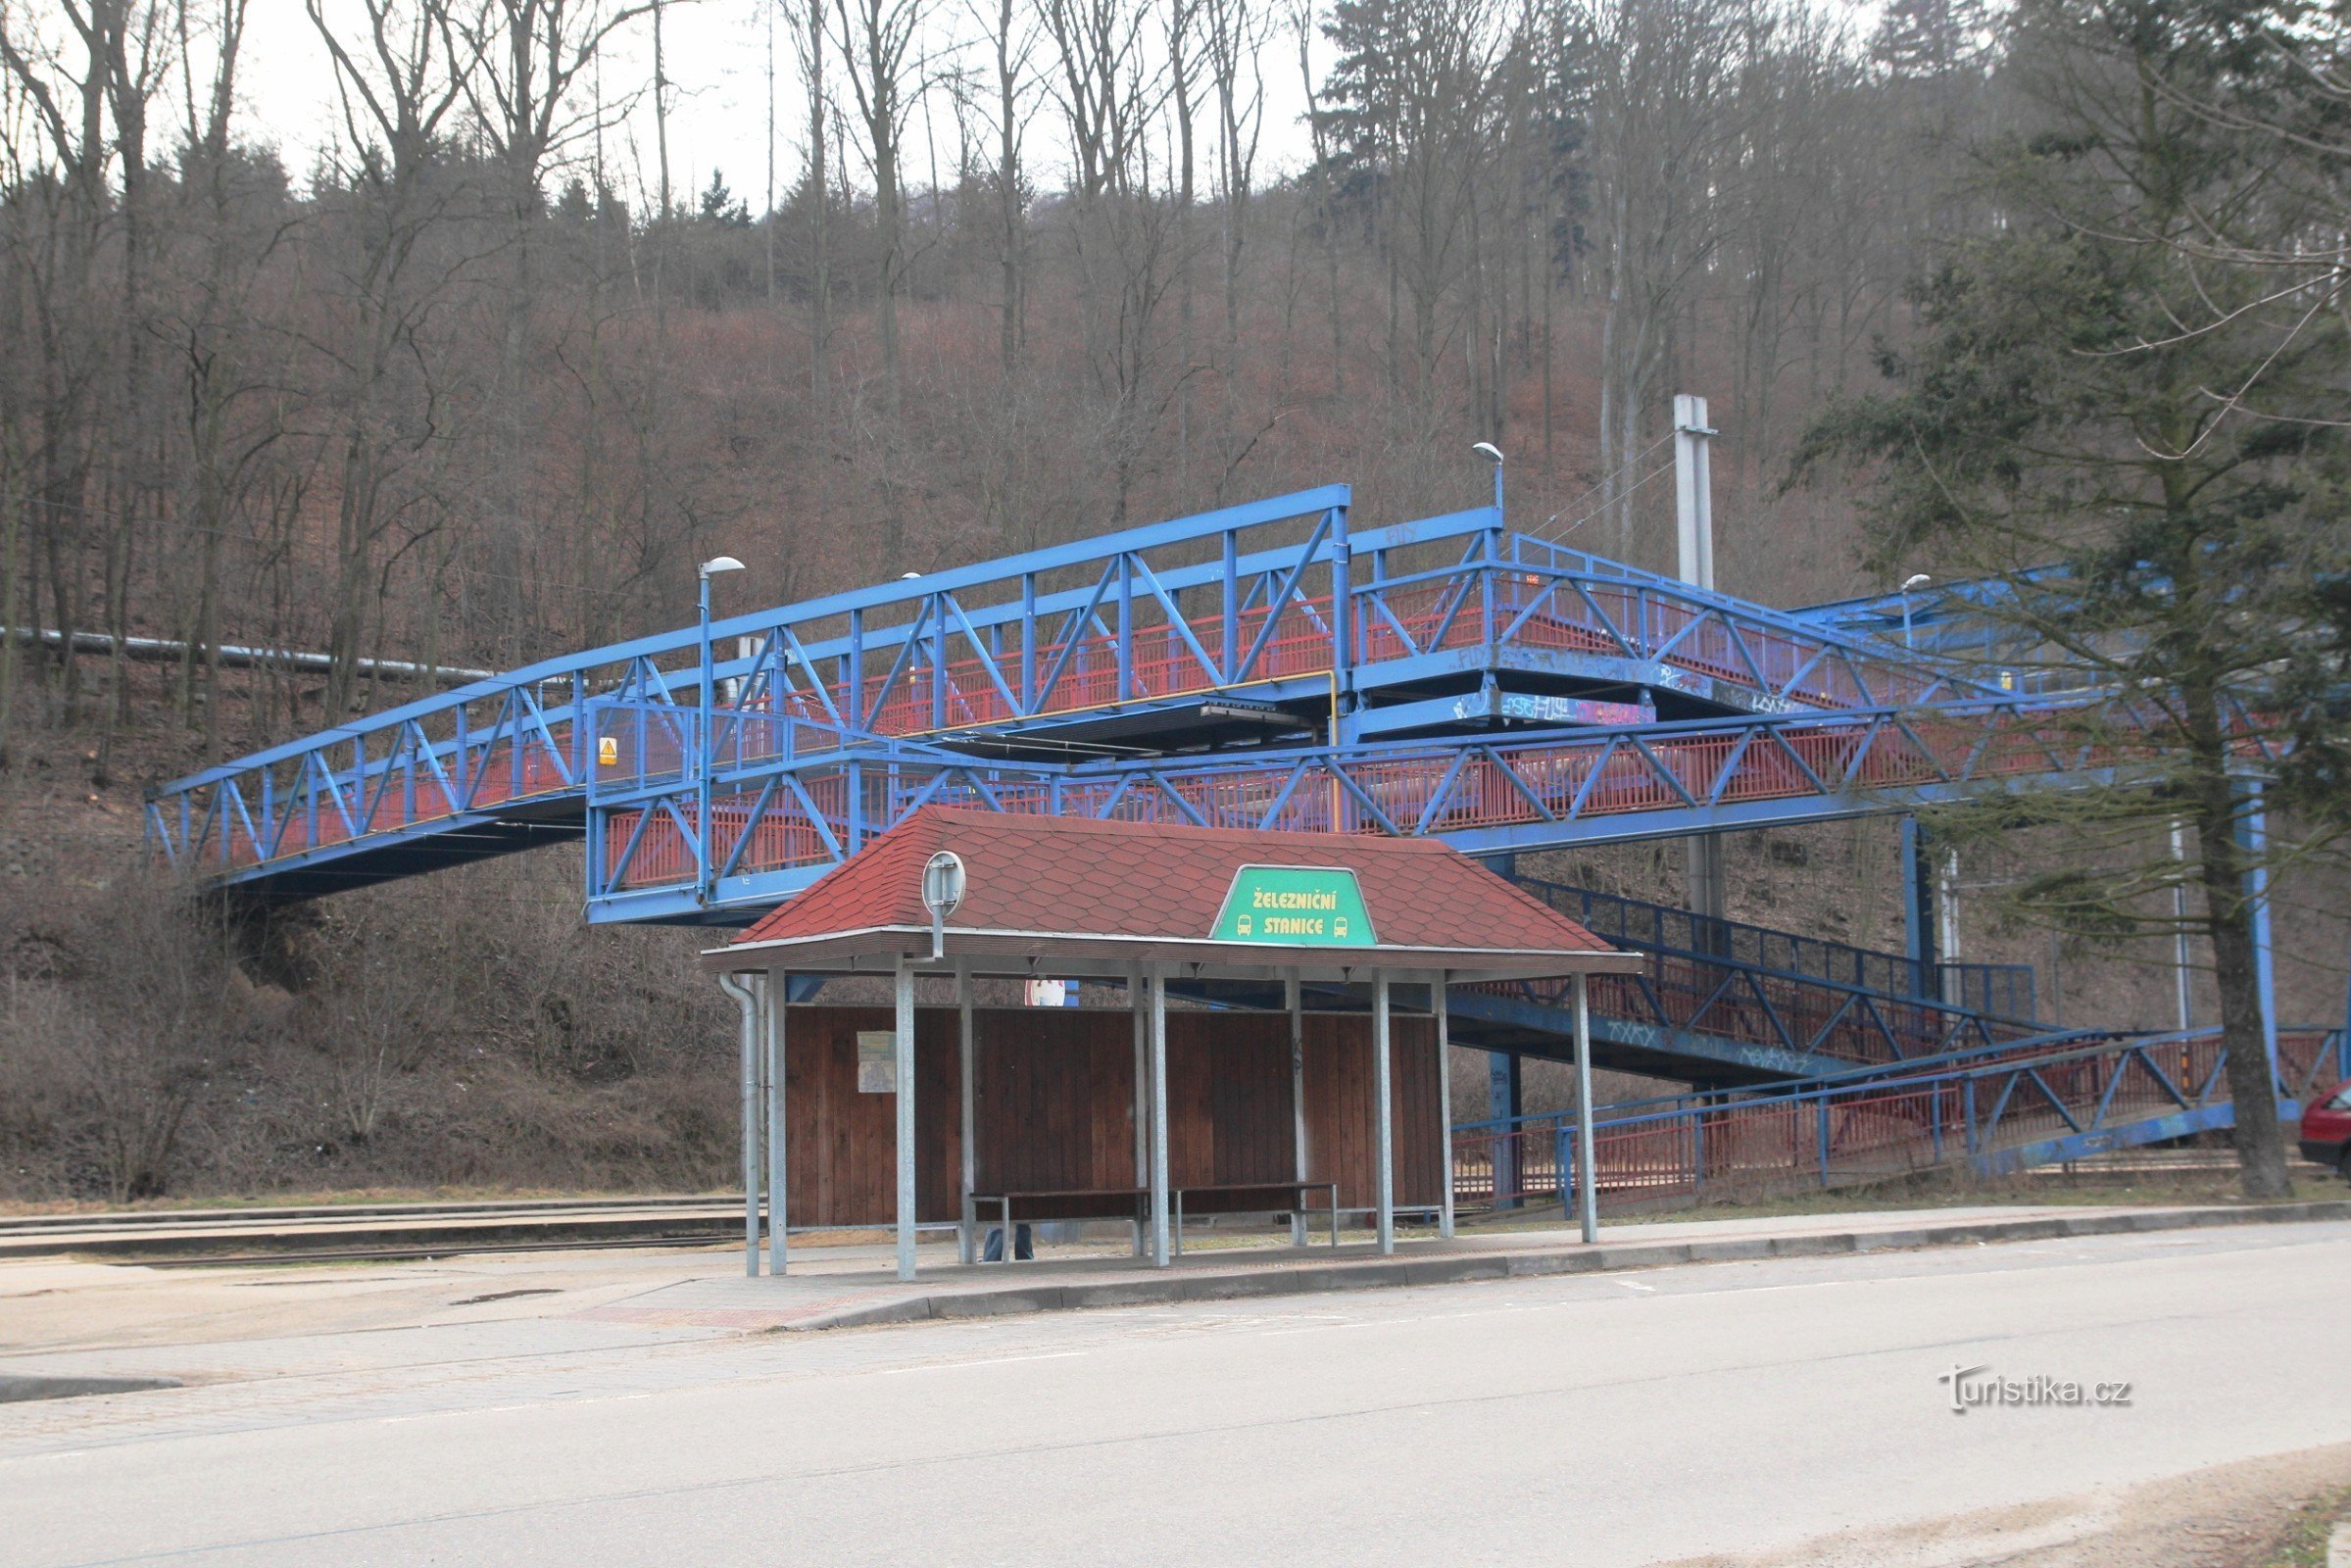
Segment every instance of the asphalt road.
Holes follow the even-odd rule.
[[[0,1561],[19,1566],[164,1560],[212,1564],[1344,1563],[1636,1563],[1784,1548],[1824,1535],[2056,1498],[2082,1499],[2224,1461],[2351,1440],[2339,1352],[2351,1284],[2351,1225],[2325,1223],[2150,1235],[876,1330],[599,1344],[546,1321],[421,1347],[402,1365],[320,1351],[318,1373],[0,1410]],[[1954,1366],[2131,1388],[2127,1406],[1951,1408],[1943,1375]]]

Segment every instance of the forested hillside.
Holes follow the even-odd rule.
[[[1350,2],[1323,14],[1242,0],[1021,0],[973,12],[930,0],[780,9],[776,210],[753,213],[720,173],[693,193],[619,145],[618,107],[690,88],[694,67],[666,61],[663,89],[605,73],[616,36],[643,48],[663,11],[549,0],[349,0],[297,22],[239,0],[73,0],[60,15],[6,20],[0,321],[0,618],[23,630],[143,634],[191,644],[173,700],[216,755],[394,699],[360,678],[367,658],[489,668],[682,620],[696,558],[724,547],[754,564],[744,603],[765,603],[1344,477],[1375,519],[1476,499],[1480,438],[1510,452],[1516,514],[1601,552],[1655,562],[1663,545],[1653,458],[1676,390],[1713,398],[1727,566],[1757,597],[1823,596],[1860,586],[1834,496],[1770,501],[1782,452],[1818,399],[1870,378],[1872,338],[1902,332],[1902,289],[1942,234],[1984,220],[1966,195],[1967,138],[1997,110],[1999,81],[1981,18],[1919,0],[1865,38],[1794,0],[1645,0],[1636,5]],[[236,73],[254,27],[316,26],[335,66],[316,91],[339,134],[316,165],[288,168]],[[125,687],[108,657],[57,648],[0,663],[0,732],[95,720],[104,773]],[[213,647],[322,650],[333,673],[222,723]],[[1277,168],[1260,152],[1269,73],[1299,71],[1303,32],[1334,65],[1310,87],[1312,161]],[[738,176],[757,178],[767,152],[747,136]]]

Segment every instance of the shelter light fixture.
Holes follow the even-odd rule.
[[[933,960],[944,958],[944,921],[962,901],[967,885],[965,864],[955,853],[942,850],[933,855],[924,866],[921,883],[921,898],[932,918]]]

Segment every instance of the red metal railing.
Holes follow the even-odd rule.
[[[1160,763],[1144,783],[1113,769],[1068,777],[1057,789],[1006,769],[964,769],[987,777],[986,792],[953,777],[934,789],[939,764],[900,763],[864,767],[861,821],[878,832],[918,800],[996,805],[1005,810],[1184,822],[1197,817],[1218,826],[1378,834],[1398,830],[1430,834],[1686,808],[1694,800],[1720,806],[1941,783],[1957,778],[1993,779],[2111,766],[2152,750],[2114,741],[2087,747],[2037,715],[1995,710],[1971,723],[1932,714],[1904,728],[1870,719],[1806,721],[1800,728],[1756,721],[1711,733],[1645,735],[1638,748],[1601,731],[1526,746],[1477,748],[1463,760],[1459,744],[1333,763],[1322,758],[1247,767],[1230,760],[1189,770]],[[608,824],[605,885],[630,889],[659,883],[625,848],[633,841],[636,812],[621,811]],[[748,853],[737,869],[770,871],[822,863],[829,853],[782,858]],[[806,808],[780,796],[766,809],[790,817]],[[821,844],[821,836],[784,835],[777,845]],[[675,821],[655,820],[646,836],[677,832]],[[835,838],[846,838],[846,820],[834,818]]]

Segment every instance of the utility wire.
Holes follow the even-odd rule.
[[[1543,532],[1562,515],[1611,485],[1619,476],[1636,467],[1673,439],[1673,433],[1669,432],[1596,481],[1558,510],[1535,532],[1537,537],[1554,538],[1560,535]],[[1567,529],[1558,531],[1562,534],[1591,519],[1595,513],[1580,518]],[[1646,483],[1645,477],[1632,488],[1638,489],[1640,483]]]

